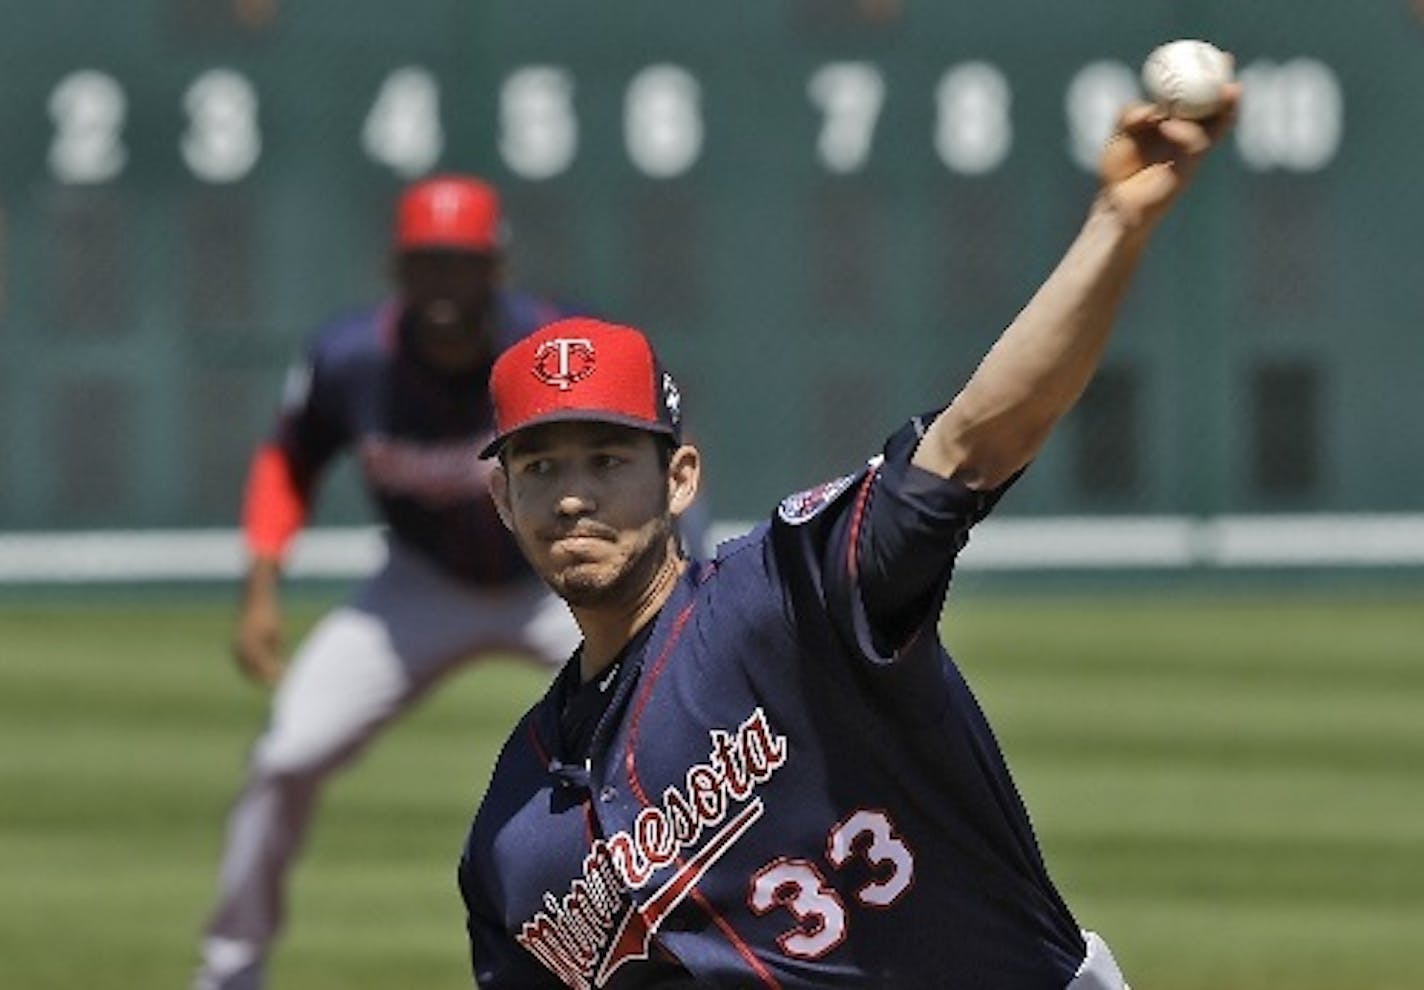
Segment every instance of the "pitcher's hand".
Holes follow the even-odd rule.
[[[1127,106],[1119,117],[1117,127],[1104,149],[1099,165],[1100,197],[1130,228],[1149,228],[1162,218],[1188,184],[1203,159],[1233,125],[1241,93],[1240,84],[1229,85],[1223,111],[1210,119],[1192,120],[1168,116],[1155,104],[1140,103]]]

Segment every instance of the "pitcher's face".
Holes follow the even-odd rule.
[[[668,460],[652,432],[599,422],[562,422],[531,427],[514,435],[507,444],[493,482],[493,493],[502,515],[537,574],[574,608],[620,607],[635,604],[646,597],[664,569],[678,557],[674,520],[695,493],[696,451],[682,446]],[[687,478],[690,458],[692,479]]]

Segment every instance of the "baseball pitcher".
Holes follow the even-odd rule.
[[[583,637],[575,657],[508,738],[458,865],[475,977],[483,989],[550,987],[941,987],[968,990],[1124,990],[1126,983],[1104,941],[1080,925],[1052,883],[1019,795],[988,723],[936,632],[957,555],[1082,392],[1098,364],[1124,291],[1153,230],[1229,122],[1235,89],[1223,114],[1202,122],[1168,117],[1146,104],[1125,109],[1101,162],[1101,190],[1069,251],[948,406],[911,418],[861,470],[782,500],[771,519],[701,563],[680,555],[674,525],[697,491],[701,457],[681,439],[681,395],[641,332],[584,318],[557,322],[506,350],[491,374],[496,436],[484,453],[497,459],[490,486],[501,515],[535,570],[570,606]]]

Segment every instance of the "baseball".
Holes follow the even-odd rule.
[[[1191,119],[1202,119],[1214,115],[1221,108],[1223,87],[1233,80],[1234,64],[1232,57],[1206,41],[1196,40],[1176,40],[1158,47],[1147,57],[1142,70],[1142,81],[1148,97],[1173,116]]]

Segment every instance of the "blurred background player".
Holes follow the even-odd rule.
[[[257,450],[250,469],[243,520],[250,557],[235,634],[234,653],[243,672],[260,683],[277,685],[268,726],[252,750],[247,778],[229,817],[217,902],[205,932],[197,988],[260,987],[268,950],[282,923],[286,878],[314,812],[323,781],[453,667],[488,651],[518,652],[552,665],[567,660],[579,637],[566,607],[533,576],[495,513],[487,491],[488,469],[476,454],[492,435],[487,381],[491,365],[501,350],[564,313],[553,304],[509,290],[501,284],[501,219],[498,193],[474,177],[442,176],[413,184],[399,198],[393,242],[394,299],[335,322],[316,333],[303,365],[290,373],[276,430]],[[285,551],[309,514],[320,478],[338,452],[353,451],[365,485],[387,528],[388,559],[345,603],[324,617],[285,667],[278,585]]]

